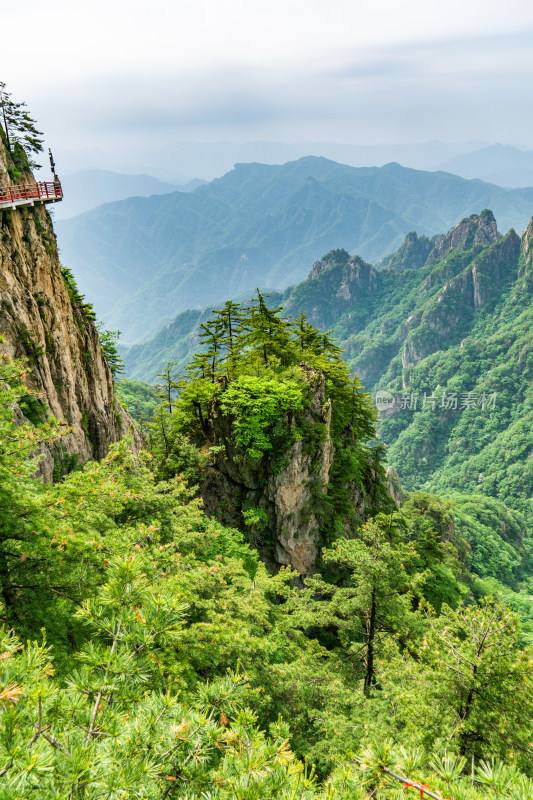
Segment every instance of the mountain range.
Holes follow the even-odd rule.
[[[241,163],[223,177],[190,192],[124,200],[100,207],[73,219],[58,221],[57,228],[63,263],[73,269],[80,286],[108,327],[122,330],[126,345],[149,337],[181,311],[245,294],[258,285],[279,290],[305,279],[310,264],[331,248],[344,248],[374,262],[397,249],[409,230],[430,236],[448,228],[466,215],[490,207],[497,213],[503,231],[513,227],[521,231],[529,222],[533,189],[508,190],[476,180],[470,181],[443,172],[431,173],[404,168],[394,162],[380,168],[353,168],[322,158],[309,157],[280,166]]]
[[[61,175],[81,171],[100,169],[130,174],[142,172],[173,184],[184,184],[196,177],[210,181],[230,171],[236,163],[254,162],[268,164],[282,164],[307,156],[323,157],[352,166],[380,166],[395,161],[416,169],[439,169],[441,164],[458,155],[474,152],[488,146],[489,142],[481,140],[451,143],[438,141],[365,145],[326,141],[275,141],[259,140],[240,142],[224,140],[217,141],[169,142],[167,146],[132,152],[124,145],[121,150],[86,148],[74,150],[57,146],[54,150]]]
[[[183,192],[191,191],[204,182],[200,180],[193,180],[183,184],[165,182],[147,174],[124,174],[107,170],[93,169],[60,176],[64,195],[63,203],[54,206],[54,216],[55,220],[70,218],[90,210],[100,205],[134,196],[147,197],[153,195],[173,193],[178,190]]]
[[[285,313],[295,317],[303,312],[320,330],[330,329],[343,348],[348,363],[379,402],[381,438],[388,447],[388,457],[406,489],[424,489],[446,495],[468,491],[505,502],[514,511],[532,519],[533,450],[530,434],[533,423],[533,220],[521,238],[512,230],[502,237],[490,210],[464,219],[447,233],[429,238],[410,233],[396,254],[380,269],[340,248],[330,252],[314,264],[307,280],[282,294],[274,293],[269,302],[284,304]],[[199,347],[198,326],[209,314],[209,310],[184,312],[149,342],[137,345],[124,352],[128,376],[153,381],[168,360],[184,364]],[[494,511],[484,505],[480,514],[488,519]]]
[[[477,178],[502,186],[512,188],[533,186],[533,150],[523,150],[507,145],[495,144],[469,153],[458,154],[445,161],[440,165],[441,169],[458,175],[468,179]]]

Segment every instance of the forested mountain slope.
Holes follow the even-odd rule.
[[[406,489],[423,488],[441,492],[461,491],[476,492],[499,499],[529,517],[533,479],[531,454],[533,359],[531,330],[533,319],[532,287],[531,224],[521,238],[513,231],[501,237],[491,211],[466,219],[446,235],[429,240],[411,233],[386,267],[380,270],[343,250],[332,251],[314,266],[308,280],[283,295],[286,311],[295,317],[304,312],[312,323],[324,330],[331,329],[346,352],[347,362],[374,395],[380,389],[389,391],[396,403],[380,413],[380,435],[389,448],[388,457]],[[194,312],[179,317],[151,342],[131,348],[124,357],[131,376],[153,381],[167,359],[180,362],[198,345],[196,324],[206,317]]]
[[[393,163],[380,168],[352,168],[321,158],[309,157],[280,166],[238,164],[230,173],[188,194],[178,192],[151,198],[133,198],[101,207],[72,220],[61,221],[57,226],[63,261],[72,268],[81,287],[109,327],[120,329],[127,344],[147,337],[182,310],[223,301],[262,286],[280,290],[305,278],[310,263],[332,248],[345,248],[373,261],[395,250],[411,229],[430,236],[447,229],[466,215],[490,207],[496,212],[503,231],[512,226],[521,231],[530,219],[530,203],[521,194],[477,181],[467,181],[451,174],[415,171]]]
[[[377,273],[367,264],[342,254],[333,254],[315,266],[311,278],[295,290],[287,302],[287,310],[307,311],[314,322],[334,329],[347,351],[347,361],[369,389],[387,389],[395,398],[395,404],[381,414],[381,433],[406,488],[425,487],[441,490],[454,488],[487,493],[529,512],[533,474],[531,431],[533,427],[531,386],[533,382],[531,224],[521,240],[513,231],[498,239],[492,216],[486,211],[480,218],[467,220],[445,239],[423,267],[411,269],[408,251],[402,269]]]
[[[382,334],[389,337],[382,379],[416,392],[416,369],[424,360],[452,350],[460,337],[504,308],[519,313],[530,302],[533,253],[533,223],[521,241],[513,231],[501,238],[490,211],[466,220],[448,234],[429,241],[412,236],[382,272],[339,249],[314,265],[311,278],[274,307],[260,290],[243,305],[231,300],[203,318],[197,337],[201,344],[183,374],[166,365],[158,393],[132,394],[152,415],[144,451],[116,401],[113,377],[119,367],[113,331],[97,331],[92,309],[79,293],[71,272],[59,266],[51,221],[45,209],[7,204],[0,213],[0,494],[0,793],[1,800],[273,800],[385,800],[407,796],[477,800],[529,800],[533,795],[533,627],[531,536],[519,515],[495,499],[473,495],[454,503],[422,491],[402,493],[377,435],[375,408],[332,337],[293,308],[298,299],[315,313],[324,290],[338,299],[319,313],[354,322],[352,360],[365,354],[356,339],[366,326],[378,359]],[[520,391],[516,361],[528,378],[528,342],[512,325],[505,332],[506,372],[498,360],[491,389]],[[22,146],[0,133],[0,184],[32,178]],[[37,474],[40,461],[63,448],[72,458],[59,472]],[[200,319],[193,312],[178,327],[182,340]],[[37,139],[25,138],[31,153],[41,149]],[[407,319],[392,316],[403,301]],[[485,396],[482,411],[497,409]],[[391,287],[411,289],[394,298]],[[511,487],[517,508],[524,499]]]
[[[348,370],[334,341],[300,315],[295,319],[268,305],[260,290],[245,307],[231,301],[202,324],[202,344],[183,379],[165,370],[165,390],[148,432],[149,452],[137,452],[129,437],[50,484],[35,478],[39,448],[60,446],[66,431],[38,415],[19,416],[28,395],[25,374],[46,375],[54,359],[27,337],[20,339],[30,363],[5,352],[0,362],[0,792],[6,800],[110,799],[167,800],[386,800],[404,793],[472,800],[529,800],[533,791],[533,682],[531,676],[531,539],[511,512],[492,514],[507,526],[487,525],[488,507],[473,497],[459,507],[424,492],[414,492],[398,507],[391,494],[371,400]],[[99,348],[88,349],[97,334],[70,276],[56,265],[50,225],[47,252],[37,225],[46,221],[40,212],[22,214],[22,238],[8,211],[3,248],[15,250],[4,280],[9,290],[25,265],[50,283],[51,294],[13,291],[11,307],[3,304],[9,337],[18,319],[33,319],[38,334],[70,333],[55,359],[60,366],[76,358],[70,400],[77,403],[80,384],[95,409],[112,381]],[[450,239],[475,247],[492,280],[518,247],[514,233],[500,240],[491,217],[485,214]],[[314,269],[317,286],[339,259],[341,278],[352,260],[340,252]],[[531,237],[523,244],[520,279],[529,279]],[[371,273],[358,262],[353,274],[367,275],[366,296],[375,291]]]
[[[127,441],[113,446],[109,455],[46,487],[34,480],[36,444],[51,437],[48,426],[14,421],[11,411],[27,391],[20,383],[21,362],[0,359],[0,441],[12,443],[0,449],[0,616],[0,769],[5,800],[26,800],[30,792],[45,800],[113,798],[211,800],[389,800],[411,787],[412,796],[454,797],[466,800],[528,800],[533,790],[531,649],[528,645],[529,576],[521,575],[520,595],[501,582],[495,586],[506,603],[519,603],[525,627],[508,607],[486,596],[494,587],[469,569],[469,548],[450,503],[422,492],[413,493],[398,510],[387,491],[370,399],[348,375],[335,343],[300,317],[296,322],[267,306],[260,292],[247,309],[230,302],[205,324],[204,350],[198,353],[176,398],[172,381],[153,422],[150,453],[132,454]],[[204,514],[185,478],[222,489],[216,511],[239,522],[240,531]],[[269,572],[259,555],[282,545],[281,568]],[[283,523],[273,540],[269,504]]]

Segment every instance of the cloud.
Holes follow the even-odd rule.
[[[516,32],[420,37],[388,45],[346,44],[317,55],[312,51],[289,64],[285,57],[241,65],[238,54],[219,65],[179,62],[166,64],[142,59],[136,64],[113,65],[106,76],[98,73],[78,78],[66,69],[62,79],[44,87],[29,105],[52,140],[62,145],[96,147],[117,153],[123,150],[140,153],[159,148],[170,150],[178,143],[227,139],[235,141],[266,139],[289,141],[320,140],[369,144],[433,140],[458,141],[481,139],[533,146],[533,107],[529,99],[533,76],[532,50],[533,29]]]

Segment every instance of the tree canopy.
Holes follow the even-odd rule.
[[[25,102],[17,102],[12,99],[12,94],[6,90],[6,84],[0,80],[0,109],[7,146],[10,150],[18,146],[22,148],[28,157],[43,151],[43,134],[36,126],[36,121],[31,116]]]
[[[25,420],[19,412],[33,395],[25,385],[25,364],[3,356],[0,364],[0,798],[25,800],[34,794],[45,800],[199,799],[282,800],[389,800],[396,797],[453,797],[457,800],[527,800],[533,791],[532,651],[523,640],[518,614],[491,598],[476,599],[476,583],[453,525],[454,504],[423,493],[413,494],[401,509],[382,512],[326,542],[319,570],[299,589],[289,568],[270,574],[243,533],[204,515],[200,501],[173,464],[163,473],[160,452],[133,454],[127,440],[114,445],[105,459],[78,468],[55,484],[43,485],[34,478],[39,448],[61,438],[65,428],[55,421]],[[328,377],[330,397],[342,407],[333,426],[339,441],[353,416],[363,434],[372,435],[372,420],[356,385],[344,378],[333,349],[324,339],[304,350],[297,330],[314,339],[317,332],[285,319],[276,344],[263,339],[265,325],[277,326],[281,318],[264,315],[256,339],[228,342],[219,349],[214,371],[200,360],[184,382],[169,369],[162,401],[168,431],[191,430],[200,441],[205,435],[192,403],[204,404],[199,387],[221,404],[231,386],[239,390],[227,400],[239,419],[238,405],[267,440],[256,439],[252,460],[270,459],[271,398],[282,390],[282,414],[289,405],[296,415],[305,390],[295,360],[316,358]],[[259,426],[246,381],[265,392],[267,411]],[[230,336],[249,338],[245,314]],[[333,521],[343,508],[332,504]],[[245,439],[237,447],[251,449]]]

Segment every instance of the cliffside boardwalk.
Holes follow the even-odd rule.
[[[27,183],[0,187],[0,209],[8,207],[15,208],[22,205],[29,205],[33,206],[37,203],[49,203],[61,201],[63,198],[63,193],[60,181],[56,177],[55,181],[45,182]]]

